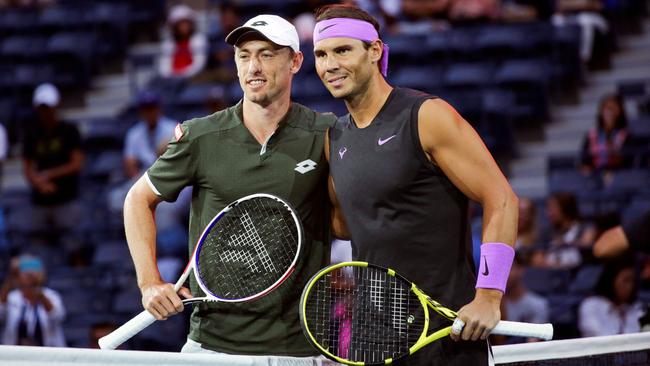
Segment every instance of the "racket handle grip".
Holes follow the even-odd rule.
[[[152,314],[145,310],[109,334],[99,339],[98,343],[101,349],[115,349],[141,331],[156,321],[155,317]]]
[[[525,323],[521,322],[505,321],[500,321],[492,330],[491,334],[505,335],[510,336],[516,336],[530,338],[537,338],[547,340],[551,340],[553,336],[553,327],[551,323],[541,324]]]

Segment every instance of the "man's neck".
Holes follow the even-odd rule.
[[[275,131],[279,123],[289,110],[291,102],[288,94],[286,98],[282,98],[265,106],[252,102],[244,98],[242,110],[244,124],[258,141],[261,139],[260,144],[271,134]]]
[[[385,103],[389,96],[393,88],[388,84],[384,78],[378,75],[371,80],[365,93],[357,95],[348,100],[345,101],[346,106],[358,128],[364,128],[370,125]]]

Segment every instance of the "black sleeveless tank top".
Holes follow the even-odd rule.
[[[473,300],[475,280],[467,197],[457,189],[441,170],[427,159],[418,135],[418,112],[423,102],[435,97],[415,90],[395,88],[376,117],[368,127],[359,130],[349,114],[340,118],[329,133],[330,147],[330,173],[333,178],[336,194],[352,239],[353,259],[365,261],[394,269],[413,282],[427,294],[447,307],[456,310]],[[487,348],[484,342],[455,342],[447,339],[428,346],[405,360],[407,365],[481,365],[487,363]]]

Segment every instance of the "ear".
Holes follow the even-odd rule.
[[[373,63],[375,62],[379,62],[381,59],[383,52],[383,43],[379,38],[371,43],[369,48],[368,51],[370,55],[370,58]]]
[[[304,54],[300,51],[296,51],[298,52],[295,52],[291,61],[290,70],[292,74],[296,74],[300,69],[304,59]]]

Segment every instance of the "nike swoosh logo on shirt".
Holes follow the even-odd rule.
[[[483,270],[482,275],[487,276],[489,275],[489,270],[487,260],[485,256],[483,256],[485,267],[484,272]]]
[[[318,32],[321,33],[327,29],[332,27],[338,24],[332,24],[327,26],[326,26],[322,28],[320,28]]]
[[[392,139],[396,137],[396,135],[393,135],[385,139],[379,138],[378,141],[378,145],[383,145]]]

